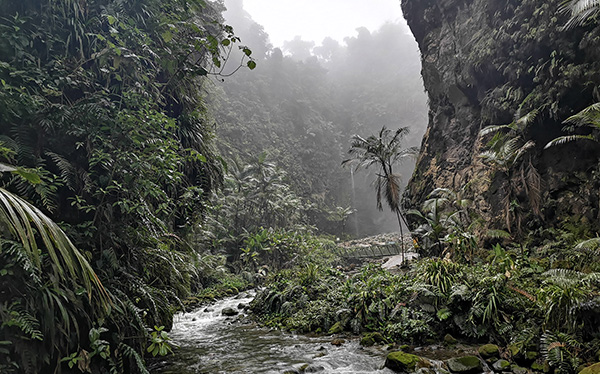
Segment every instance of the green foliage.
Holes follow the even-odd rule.
[[[505,227],[510,233],[516,225],[516,234],[519,239],[523,236],[522,225],[525,213],[524,204],[519,198],[520,194],[526,194],[529,209],[537,216],[541,216],[541,178],[537,169],[534,165],[531,153],[536,144],[534,140],[527,140],[527,132],[538,116],[540,109],[536,109],[522,116],[519,109],[514,121],[507,125],[495,126],[488,126],[480,131],[480,136],[484,137],[493,132],[494,136],[487,144],[488,149],[479,156],[494,169],[500,171],[505,179],[502,186],[502,199],[501,204]]]
[[[172,346],[170,340],[166,331],[164,331],[164,326],[154,326],[154,330],[150,334],[150,340],[151,344],[148,346],[147,351],[155,357],[158,355],[165,356],[170,353],[173,353]]]
[[[471,201],[464,198],[462,193],[440,188],[431,192],[420,210],[410,210],[406,213],[416,217],[422,223],[411,233],[416,237],[418,249],[423,255],[450,256],[468,261],[472,260],[474,253],[478,246],[477,241],[471,231],[474,223],[473,214],[469,208]]]
[[[49,2],[2,2],[0,25],[0,149],[3,174],[1,180],[3,200],[4,239],[0,254],[2,258],[0,311],[10,324],[1,326],[0,340],[12,342],[0,355],[3,369],[27,373],[59,371],[60,359],[66,358],[64,365],[94,372],[145,372],[143,355],[150,340],[145,326],[170,326],[175,308],[191,291],[202,287],[202,259],[187,243],[188,236],[203,217],[210,194],[222,181],[222,160],[216,156],[211,144],[212,132],[201,95],[202,82],[206,75],[224,75],[224,61],[240,41],[229,26],[223,25],[218,4],[201,1],[145,1],[130,3],[110,0],[82,3],[65,0]],[[244,57],[239,66],[255,68],[250,49],[241,46]],[[39,206],[67,231],[69,239],[34,206]],[[26,203],[13,196],[15,192],[33,203]],[[44,341],[38,342],[37,330]],[[22,165],[16,169],[6,164]]]

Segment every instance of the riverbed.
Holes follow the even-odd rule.
[[[243,308],[254,298],[250,292],[238,296],[222,300],[212,305],[190,313],[183,313],[176,315],[173,328],[169,335],[179,348],[175,350],[175,354],[161,359],[152,365],[152,374],[248,373],[269,374],[293,373],[302,370],[309,372],[357,374],[368,373],[391,374],[391,370],[382,367],[387,353],[383,347],[364,348],[360,346],[356,338],[348,340],[341,346],[332,345],[332,336],[313,337],[260,327],[245,316]],[[232,308],[239,311],[239,315],[231,317],[223,316],[221,311],[226,308]]]

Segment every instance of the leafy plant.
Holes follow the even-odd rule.
[[[155,358],[157,355],[164,356],[170,353],[173,353],[172,346],[170,339],[166,331],[164,331],[165,326],[154,326],[154,330],[150,334],[150,340],[151,344],[147,347],[147,352],[152,354]]]

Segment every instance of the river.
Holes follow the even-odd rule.
[[[172,331],[168,334],[179,347],[175,353],[154,363],[152,373],[156,374],[245,373],[276,374],[298,372],[304,367],[305,372],[338,373],[352,374],[369,373],[392,374],[391,370],[382,367],[386,353],[382,348],[362,348],[356,339],[350,340],[341,346],[332,346],[332,336],[313,337],[288,333],[260,327],[246,318],[243,311],[237,317],[227,317],[220,314],[223,309],[229,307],[236,309],[239,304],[248,304],[252,299],[252,295],[247,293],[240,296],[222,300],[207,308],[202,308],[194,312],[177,314]]]

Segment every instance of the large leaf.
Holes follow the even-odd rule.
[[[37,208],[21,198],[5,190],[0,188],[0,222],[8,232],[21,242],[33,264],[41,271],[43,266],[40,256],[41,251],[46,251],[50,258],[54,272],[58,278],[73,286],[80,283],[84,286],[90,299],[95,293],[98,300],[106,309],[109,305],[109,297],[97,276],[87,261],[81,253],[73,244],[57,224],[45,215]],[[43,248],[38,247],[38,239],[43,244]]]

